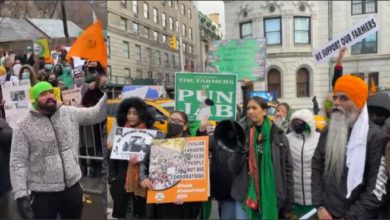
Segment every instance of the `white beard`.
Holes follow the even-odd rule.
[[[335,176],[339,183],[344,169],[345,161],[345,157],[347,145],[348,131],[348,124],[346,119],[345,114],[337,113],[332,113],[330,122],[326,144],[325,155],[325,178],[328,180]]]

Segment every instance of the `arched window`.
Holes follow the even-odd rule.
[[[310,90],[310,80],[309,71],[305,68],[300,68],[297,73],[297,79],[296,77],[297,85],[297,97],[309,97],[310,95],[309,88]]]
[[[280,72],[276,69],[271,69],[268,73],[267,82],[268,80],[268,91],[273,91],[275,92],[277,97],[279,98],[282,96],[281,89],[281,76]]]

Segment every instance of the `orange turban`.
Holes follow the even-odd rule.
[[[364,80],[358,77],[350,75],[345,75],[337,79],[333,92],[335,93],[338,92],[342,92],[346,93],[349,98],[350,99],[354,102],[356,106],[360,109],[363,107],[366,102],[368,98],[368,87]]]

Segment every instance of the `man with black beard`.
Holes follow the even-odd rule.
[[[321,134],[318,145],[312,159],[312,192],[313,204],[317,209],[319,219],[369,219],[377,217],[378,211],[386,198],[387,194],[388,178],[385,168],[385,159],[383,153],[388,137],[382,129],[373,123],[369,121],[366,102],[368,97],[368,88],[365,82],[359,78],[349,75],[345,75],[337,79],[333,92],[333,106],[329,128]]]
[[[15,200],[17,201],[18,210],[22,218],[27,219],[57,219],[57,214],[62,219],[81,219],[83,203],[82,198],[83,193],[79,181],[82,177],[78,159],[79,147],[79,126],[98,123],[107,117],[107,108],[105,102],[108,96],[104,95],[94,107],[86,108],[78,108],[71,106],[62,106],[57,104],[53,91],[53,86],[49,83],[44,81],[36,84],[32,89],[32,96],[35,101],[34,108],[17,126],[14,130],[12,141],[10,161],[10,168],[11,182]]]

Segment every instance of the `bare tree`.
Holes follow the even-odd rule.
[[[59,1],[48,1],[34,0],[34,3],[37,9],[38,15],[38,17],[47,18],[52,18],[57,8]]]

